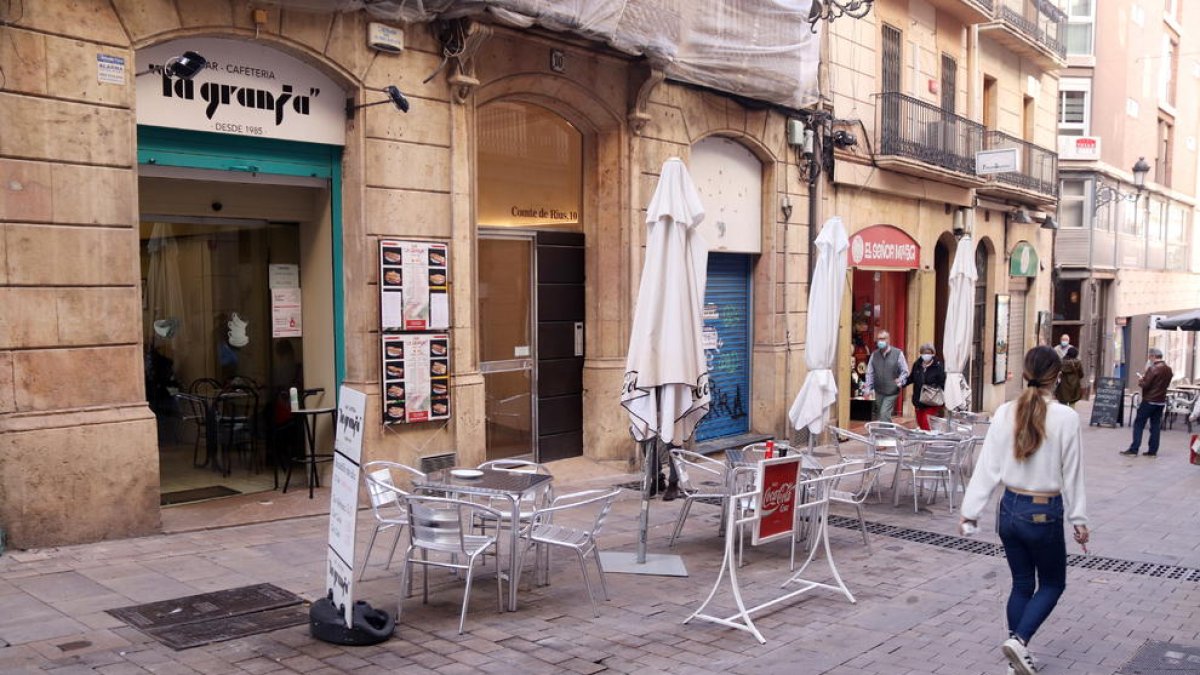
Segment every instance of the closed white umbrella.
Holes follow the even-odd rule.
[[[659,182],[648,208],[646,222],[649,227],[645,258],[628,352],[626,373],[621,402],[630,414],[631,434],[639,443],[659,438],[665,443],[681,444],[692,436],[696,426],[708,411],[710,398],[707,383],[708,376],[701,334],[708,248],[696,225],[703,219],[704,211],[694,184],[680,158],[671,158],[664,162]]]
[[[811,434],[819,434],[824,428],[829,407],[837,400],[837,383],[832,370],[836,356],[839,319],[846,279],[848,238],[841,218],[835,216],[826,221],[815,241],[817,252],[816,264],[810,286],[806,332],[805,360],[808,371],[804,382],[789,411],[789,418],[796,430],[807,427]]]
[[[604,554],[604,567],[612,571],[654,574],[687,575],[679,556],[658,555],[647,565],[646,544],[650,487],[658,472],[658,462],[653,449],[659,439],[665,444],[681,445],[692,436],[699,421],[708,413],[710,398],[706,361],[701,337],[708,248],[697,228],[705,213],[694,184],[681,159],[671,157],[664,162],[657,187],[647,209],[646,223],[649,227],[644,264],[630,340],[621,404],[629,411],[631,436],[644,445],[645,471],[636,563],[631,565],[619,552]]]
[[[949,277],[949,295],[942,351],[946,366],[945,405],[948,410],[961,410],[970,406],[970,389],[964,373],[971,350],[975,305],[975,287],[978,276],[975,264],[975,254],[976,244],[968,234],[959,242]]]

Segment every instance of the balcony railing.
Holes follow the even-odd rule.
[[[983,147],[984,126],[931,104],[897,92],[877,93],[880,137],[881,143],[879,154],[906,157],[962,174],[975,175],[975,153]]]
[[[1031,40],[1064,59],[1066,55],[1065,44],[1059,37],[1065,32],[1066,17],[1059,9],[1045,0],[999,0],[1000,4],[996,11],[997,18],[1011,26]]]
[[[996,177],[998,181],[1026,190],[1057,198],[1058,189],[1057,168],[1058,156],[1055,152],[999,131],[988,130],[985,137],[985,149],[998,149],[1017,148],[1019,157],[1019,171],[999,174]]]
[[[984,7],[991,12],[994,9],[993,0],[976,0],[976,2]]]

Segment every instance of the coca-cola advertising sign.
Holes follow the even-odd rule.
[[[757,520],[752,539],[754,545],[785,537],[789,537],[793,534],[801,458],[797,455],[787,457],[762,460],[759,464],[758,473],[756,515]]]

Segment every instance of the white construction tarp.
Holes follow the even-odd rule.
[[[846,252],[849,246],[848,237],[841,218],[835,216],[826,221],[816,240],[817,260],[810,289],[806,333],[805,359],[808,373],[802,386],[789,411],[789,418],[796,430],[806,427],[815,435],[823,430],[829,407],[837,400],[837,382],[832,370],[836,359],[839,318],[841,313],[848,261]]]
[[[272,0],[279,6],[310,11],[366,11],[375,18],[410,23],[462,17],[477,17],[520,28],[535,26],[594,39],[629,54],[642,55],[664,70],[668,78],[798,109],[816,103],[819,35],[813,33],[807,20],[813,0]]]

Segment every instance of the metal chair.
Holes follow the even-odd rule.
[[[673,546],[690,512],[692,504],[698,500],[719,500],[723,512],[730,493],[729,468],[723,463],[700,454],[679,448],[671,448],[670,457],[676,469],[679,479],[679,488],[684,497],[684,503],[681,509],[668,545]]]
[[[854,433],[846,429],[834,426],[829,426],[830,438],[840,462],[859,461],[874,459],[874,445],[869,437]],[[862,454],[847,455],[844,449],[845,445],[852,442],[862,445]]]
[[[840,470],[832,473],[835,477],[830,485],[829,498],[831,503],[849,505],[855,508],[865,546],[871,550],[862,509],[862,505],[877,481],[879,470],[882,466],[881,462],[865,460],[854,460],[839,464]],[[858,478],[858,484],[854,485],[847,481],[847,475]]]
[[[547,481],[537,490],[521,499],[519,506],[518,526],[524,527],[528,525],[536,511],[550,503],[553,498],[552,481]],[[490,469],[494,470],[545,475],[552,476],[551,472],[544,464],[518,459],[498,459],[485,462],[476,467],[481,470]],[[486,503],[493,508],[500,506],[497,510],[502,514],[498,522],[481,516],[478,525],[484,532],[489,525],[494,526],[506,524],[511,521],[511,504],[506,498],[487,499]]]
[[[930,480],[934,480],[934,490],[928,503],[932,503],[936,496],[938,482],[945,485],[950,504],[950,509],[954,510],[954,492],[958,461],[964,441],[931,440],[920,443],[920,447],[911,459],[900,463],[898,471],[907,471],[911,474],[914,505],[914,512],[919,512],[918,495],[924,492],[924,483]]]
[[[525,536],[535,549],[535,559],[541,558],[537,551],[547,549],[544,562],[545,582],[549,583],[549,548],[557,546],[575,551],[595,617],[600,617],[587,568],[586,558],[591,554],[596,565],[605,599],[609,599],[604,572],[595,539],[602,529],[605,520],[621,490],[593,489],[560,496],[553,499],[549,505],[538,509],[533,515]],[[590,509],[595,511],[590,527],[575,527],[552,522],[555,515],[570,510]],[[521,562],[518,566],[518,575],[522,567],[527,547],[522,550]]]
[[[217,398],[215,404],[216,415],[215,420],[220,445],[226,457],[226,464],[223,468],[224,475],[229,475],[232,467],[232,453],[239,448],[245,449],[249,457],[248,468],[252,467],[257,458],[258,414],[258,397],[255,390],[247,387],[237,386],[225,390]],[[216,468],[221,469],[219,461]]]
[[[460,616],[459,635],[463,632],[476,560],[489,550],[496,551],[497,539],[493,536],[471,534],[472,526],[478,516],[487,515],[498,520],[500,513],[488,506],[458,499],[413,495],[403,495],[394,487],[380,486],[396,493],[406,506],[410,542],[405,554],[405,561],[401,576],[401,589],[407,589],[413,565],[418,564],[427,567],[423,576],[423,602],[428,603],[428,567],[442,567],[465,572],[465,588]],[[503,611],[502,581],[498,554],[496,558],[497,602],[498,611]],[[397,622],[402,614],[404,590],[397,608]],[[428,559],[430,554],[447,556],[445,560]],[[422,553],[419,560],[413,556],[418,550]]]
[[[181,412],[181,421],[193,424],[195,428],[195,434],[193,450],[193,466],[198,468],[207,465],[207,460],[203,463],[198,462],[200,442],[207,435],[209,413],[208,408],[209,402],[200,395],[188,393],[176,393],[175,398]],[[208,451],[206,441],[206,452]]]
[[[384,568],[389,569],[402,534],[408,523],[407,513],[401,497],[412,493],[411,482],[413,478],[425,478],[425,473],[406,465],[388,461],[372,461],[363,465],[363,475],[376,525],[370,538],[358,577],[360,581],[365,574],[373,546],[379,533],[385,530],[396,529],[396,534]]]
[[[936,416],[929,416],[928,419],[931,431],[942,433],[951,431],[951,422],[948,418]]]

